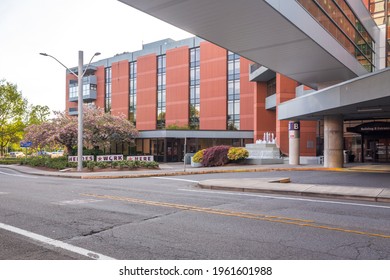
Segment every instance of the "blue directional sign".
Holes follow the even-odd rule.
[[[32,146],[32,142],[30,141],[25,142],[21,141],[20,143],[20,147],[25,148],[31,147]]]

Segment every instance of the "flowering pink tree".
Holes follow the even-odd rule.
[[[85,107],[84,112],[84,133],[85,145],[91,148],[98,147],[102,148],[103,147],[108,148],[112,142],[117,143],[123,142],[128,143],[134,143],[134,139],[138,136],[138,132],[130,121],[128,121],[124,115],[115,116],[104,112],[104,110],[100,108],[93,108]]]
[[[84,105],[84,129],[83,133],[84,139],[84,146],[90,148],[98,148],[109,147],[112,142],[118,143],[122,142],[129,143],[134,143],[134,139],[138,136],[138,132],[135,128],[132,123],[127,120],[124,115],[114,116],[106,113],[100,108],[91,108]],[[68,153],[72,153],[73,148],[77,145],[78,126],[76,117],[69,116],[64,112],[57,112],[55,118],[47,122],[37,125],[31,125],[26,129],[26,133],[24,139],[32,142],[34,148],[42,148],[46,146],[52,147],[59,144],[66,147]]]

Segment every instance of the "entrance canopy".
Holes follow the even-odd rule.
[[[309,120],[321,119],[325,116],[332,115],[342,115],[344,120],[365,119],[373,119],[388,118],[390,115],[390,67],[386,69],[372,73],[311,93],[280,104],[279,107],[279,119],[286,119]]]
[[[344,81],[367,73],[366,69],[317,22],[297,1],[289,0],[211,0],[155,0],[151,1],[139,0],[118,0],[126,4],[178,27],[222,47],[227,49],[310,87],[317,90],[319,84],[337,81]],[[365,13],[358,17],[371,19],[368,12],[364,7],[355,11]],[[352,1],[351,5],[363,5],[358,1]],[[370,28],[367,32],[373,32]]]

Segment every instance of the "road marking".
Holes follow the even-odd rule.
[[[279,223],[298,226],[315,228],[318,229],[323,229],[347,233],[351,233],[373,237],[390,238],[390,236],[382,234],[366,232],[359,231],[333,227],[324,225],[316,224],[315,221],[286,217],[278,216],[273,216],[261,214],[240,212],[225,210],[211,208],[207,208],[189,205],[178,204],[154,201],[145,200],[128,197],[112,196],[108,195],[88,194],[81,194],[81,195],[95,198],[119,201],[123,201],[133,203],[156,206],[173,208],[178,209],[212,214],[226,216],[243,218]]]
[[[313,202],[317,203],[334,204],[346,205],[355,206],[360,206],[364,207],[377,208],[390,209],[390,206],[379,205],[365,204],[359,203],[345,202],[333,201],[323,200],[319,200],[300,198],[289,197],[279,196],[259,195],[255,194],[251,194],[223,191],[224,192],[216,191],[205,191],[199,190],[181,189],[177,189],[180,191],[193,192],[198,193],[217,194],[221,194],[237,196],[246,196],[253,197],[266,198],[282,200],[289,200],[298,201]]]
[[[6,195],[10,193],[4,192],[0,192],[0,195]]]
[[[195,183],[199,183],[199,181],[184,179],[177,178],[165,177],[149,177],[152,178],[157,179],[168,180],[181,181]]]
[[[37,179],[39,177],[35,177],[26,175],[14,174],[3,172],[0,171],[0,174],[2,174],[10,176],[20,177],[33,179]]]
[[[77,199],[73,200],[64,201],[56,202],[51,202],[52,204],[59,205],[73,205],[86,204],[91,203],[100,202],[103,200],[89,199]]]
[[[88,257],[92,259],[101,260],[116,260],[113,258],[109,257],[102,254],[98,253],[82,248],[56,240],[47,237],[31,232],[15,227],[1,223],[0,224],[0,228],[29,238],[40,242],[46,244],[59,248],[82,255]]]

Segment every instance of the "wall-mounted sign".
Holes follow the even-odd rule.
[[[20,143],[20,147],[25,148],[31,147],[32,146],[32,142],[30,141],[26,141],[28,142],[21,141]]]
[[[300,138],[300,122],[298,121],[290,121],[289,124],[289,138],[292,139],[296,139]]]
[[[347,128],[347,131],[350,132],[362,134],[375,134],[386,133],[390,133],[390,122],[371,122],[367,123],[364,123],[355,127],[351,127]]]

